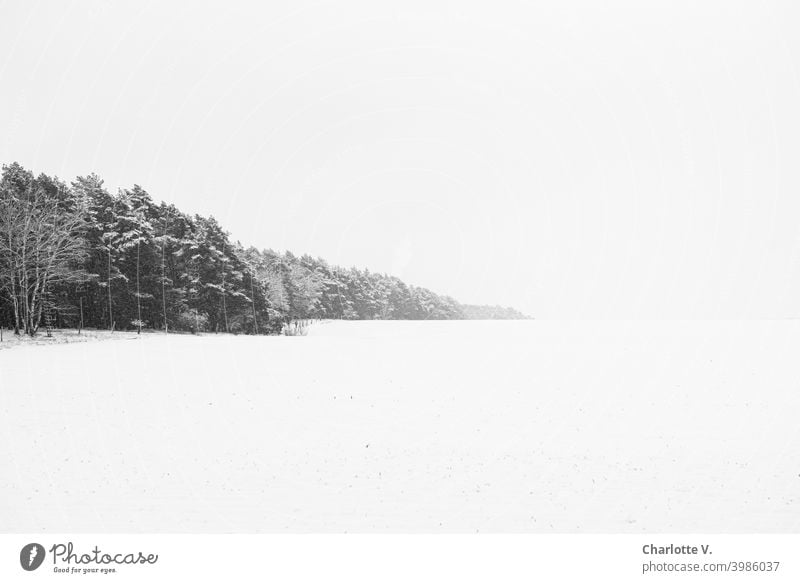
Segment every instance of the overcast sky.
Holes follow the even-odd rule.
[[[0,159],[68,179],[94,171],[102,176],[110,190],[135,184],[186,211],[214,215],[241,243],[321,256],[337,264],[387,272],[466,302],[512,305],[539,318],[716,318],[800,317],[800,20],[796,2],[520,2],[414,1],[228,2],[26,2],[0,3]]]

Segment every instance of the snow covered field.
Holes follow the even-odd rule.
[[[583,532],[799,532],[800,523],[800,321],[729,322],[520,322],[339,322],[316,325],[308,337],[146,336],[141,339],[13,348],[0,351],[0,529],[4,532]]]

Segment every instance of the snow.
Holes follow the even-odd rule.
[[[800,522],[800,321],[572,322],[521,321],[517,322],[337,322],[314,325],[308,337],[145,335],[118,341],[16,347],[0,351],[0,526],[6,532],[796,532]]]

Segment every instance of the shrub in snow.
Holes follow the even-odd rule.
[[[284,335],[289,336],[305,336],[308,334],[308,330],[309,324],[305,321],[293,321],[284,325],[283,331]]]

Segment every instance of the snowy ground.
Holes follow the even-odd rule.
[[[53,330],[48,337],[43,327],[36,336],[31,337],[23,333],[16,335],[9,328],[4,328],[0,337],[0,350],[32,346],[40,346],[65,343],[86,342],[101,340],[114,340],[131,339],[137,336],[136,331],[120,331],[112,332],[105,330],[84,329],[80,331],[73,329],[63,329]]]
[[[800,322],[524,322],[340,322],[316,325],[309,337],[147,336],[134,340],[21,347],[0,351],[0,529],[4,532],[655,532],[799,532],[800,521]]]

